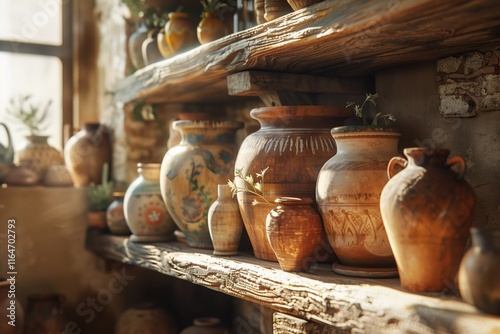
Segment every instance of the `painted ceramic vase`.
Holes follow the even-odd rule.
[[[316,198],[329,241],[340,262],[333,265],[333,270],[338,273],[354,276],[367,276],[371,277],[398,276],[394,258],[383,223],[380,210],[380,196],[383,188],[387,182],[386,170],[387,164],[391,158],[398,154],[398,141],[401,134],[397,130],[387,127],[365,126],[344,126],[331,129],[331,133],[337,145],[337,154],[327,161],[322,167],[317,179]]]
[[[313,207],[314,201],[309,198],[282,197],[275,200],[276,207],[271,210],[266,219],[266,227],[267,237],[270,244],[277,257],[279,263],[282,270],[290,272],[301,271],[307,271],[313,262],[312,260],[314,253],[320,242],[323,229],[321,218],[319,214]]]
[[[196,27],[191,21],[189,14],[181,12],[173,12],[168,15],[169,19],[165,25],[164,29],[165,33],[165,38],[170,48],[174,53],[178,53],[189,49],[197,45],[198,42],[196,34]]]
[[[500,316],[500,227],[487,227],[485,228],[471,228],[472,245],[463,258],[459,269],[458,280],[458,285],[462,298],[467,302],[475,306],[482,311]]]
[[[345,119],[351,115],[351,110],[329,106],[282,106],[252,109],[250,116],[260,122],[260,129],[246,137],[241,145],[236,161],[235,168],[240,169],[243,175],[255,175],[267,168],[263,195],[271,202],[281,197],[315,198],[316,181],[320,170],[324,163],[336,153],[335,143],[330,134],[331,128],[342,124]],[[238,192],[237,197],[244,224],[253,248],[254,254],[257,258],[277,262],[277,259],[267,239],[266,230],[266,218],[271,208],[265,205],[251,205],[258,197],[247,192]],[[319,262],[327,261],[333,253],[326,240],[321,250],[317,251]],[[235,182],[237,186],[241,188],[245,186],[245,181],[236,177]]]
[[[10,281],[4,279],[0,279],[0,333],[5,334],[22,334],[24,327],[24,321],[25,321],[23,308],[18,299],[12,299],[8,298],[9,292],[11,289]],[[15,286],[11,288],[14,289],[15,291]]]
[[[56,149],[48,144],[48,136],[41,136],[33,135],[26,137],[29,140],[26,146],[17,152],[17,160],[19,165],[25,166],[37,173],[40,180],[44,178],[49,166],[56,164],[63,164],[63,159],[61,153]]]
[[[129,185],[126,191],[124,199],[124,210],[126,222],[132,234],[129,240],[137,242],[150,242],[169,241],[174,239],[175,225],[164,204],[160,191],[160,164],[156,163],[137,163],[139,176]]]
[[[88,186],[91,182],[97,185],[101,183],[103,166],[106,162],[110,166],[109,170],[111,171],[112,150],[111,137],[107,128],[98,123],[87,123],[83,129],[70,138],[66,144],[64,151],[64,160],[73,181],[74,187],[79,187]],[[112,179],[110,174],[109,179]]]
[[[243,128],[243,123],[234,121],[210,122],[175,121],[172,127],[181,133],[181,142],[167,151],[162,162],[160,183],[162,196],[169,212],[178,227],[184,234],[188,243],[191,247],[211,249],[213,248],[208,228],[208,210],[217,197],[217,185],[227,183],[228,179],[232,178],[234,171],[234,163],[237,151],[237,146],[235,140],[236,130]]]
[[[225,334],[229,333],[229,329],[226,326],[222,325],[220,319],[216,318],[208,317],[203,317],[201,318],[197,318],[193,320],[193,325],[186,328],[181,331],[180,334]]]
[[[128,226],[125,218],[124,209],[124,199],[125,193],[121,192],[114,192],[113,195],[114,199],[112,203],[108,207],[106,211],[106,222],[108,228],[112,234],[121,235],[129,235],[131,232]]]
[[[37,334],[65,333],[65,328],[68,321],[63,312],[63,307],[64,296],[59,294],[37,294],[33,295],[28,295],[27,301],[25,329],[25,333]]]
[[[395,156],[389,163],[387,169],[390,179],[382,191],[380,202],[381,212],[390,243],[396,259],[402,287],[411,291],[424,292],[439,292],[454,286],[456,275],[462,258],[472,222],[475,197],[471,186],[463,179],[465,172],[465,160],[459,156],[448,158],[450,151],[445,149],[428,150],[424,148],[405,148],[404,153],[408,160]],[[399,164],[404,169],[396,174],[396,168]],[[451,169],[452,165],[459,169],[458,173]]]
[[[150,305],[145,305],[127,309],[126,311],[121,314],[116,324],[114,334],[134,334],[138,333],[143,334],[176,334],[177,331],[175,322],[171,314],[164,309]]]
[[[222,256],[237,255],[241,236],[243,228],[243,223],[236,198],[233,198],[231,190],[227,184],[220,184],[217,186],[218,192],[218,198],[210,207],[208,213],[208,227],[214,250],[213,254]]]

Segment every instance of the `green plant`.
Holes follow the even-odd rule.
[[[101,185],[96,185],[92,182],[88,187],[89,211],[104,211],[110,205],[113,200],[113,181],[108,181],[109,169],[108,163],[104,163],[102,169]]]
[[[21,95],[16,99],[12,96],[9,101],[10,105],[6,112],[23,123],[29,130],[31,135],[39,135],[41,131],[46,130],[46,124],[45,124],[47,117],[49,108],[52,104],[52,100],[49,100],[45,106],[45,107],[35,105],[31,102],[32,96],[30,95]]]
[[[364,101],[361,106],[353,102],[347,102],[346,108],[353,108],[355,112],[355,116],[361,121],[363,125],[379,125],[379,120],[384,120],[386,125],[396,120],[394,114],[388,114],[382,115],[382,113],[377,111],[372,118],[370,112],[366,106],[367,103],[370,103],[372,106],[377,107],[376,99],[379,97],[378,93],[372,94],[367,93]]]
[[[228,185],[232,192],[233,197],[239,192],[247,192],[255,195],[262,199],[262,202],[258,201],[255,198],[251,205],[264,204],[268,204],[275,205],[270,201],[263,195],[264,187],[264,182],[265,174],[269,168],[268,166],[259,173],[256,173],[256,180],[250,175],[246,176],[242,173],[242,169],[235,169],[235,179],[238,178],[244,180],[244,187],[238,187],[234,181],[228,180]]]

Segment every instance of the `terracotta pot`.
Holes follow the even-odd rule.
[[[128,40],[128,48],[130,59],[132,64],[136,70],[144,67],[145,65],[143,58],[142,47],[144,41],[148,36],[148,29],[144,21],[143,13],[139,20],[138,25],[136,31],[131,34]]]
[[[313,255],[320,242],[323,229],[321,218],[319,214],[313,207],[314,201],[309,198],[304,198],[282,197],[275,200],[277,206],[271,210],[266,219],[266,229],[268,241],[277,257],[279,263],[282,270],[290,272],[299,271],[307,271],[312,262]]]
[[[343,120],[352,114],[348,109],[328,106],[290,106],[288,107],[269,107],[253,109],[250,113],[251,117],[259,121],[261,128],[244,139],[237,156],[235,167],[241,170],[244,175],[255,175],[269,166],[265,176],[264,195],[269,201],[273,201],[279,197],[315,198],[315,190],[318,173],[325,162],[335,154],[336,148],[334,141],[330,134],[331,127],[343,124]],[[265,205],[251,205],[256,197],[249,193],[240,192],[237,196],[245,227],[250,239],[254,253],[257,258],[277,262],[277,259],[267,239],[266,230],[266,218],[271,208]],[[320,262],[326,261],[333,252],[329,249],[324,249],[317,254],[322,254],[323,258]],[[238,187],[244,187],[244,180],[238,178],[234,179]],[[323,244],[329,248],[328,243]]]
[[[462,297],[465,301],[475,306],[482,311],[493,314],[500,315],[500,227],[489,227],[485,228],[471,228],[472,245],[463,258],[459,269],[458,280],[459,289]]]
[[[208,224],[210,236],[212,241],[214,250],[213,254],[225,256],[238,254],[238,248],[243,228],[243,223],[236,198],[232,197],[231,190],[227,184],[218,184],[218,198],[210,207],[208,213]]]
[[[83,129],[70,138],[66,144],[64,151],[64,158],[66,166],[72,178],[73,182],[76,187],[88,186],[92,182],[97,185],[101,183],[103,166],[106,162],[110,166],[109,171],[111,171],[111,156],[112,152],[111,139],[109,134],[107,128],[98,123],[87,123]],[[111,172],[109,178],[111,181]]]
[[[38,174],[39,179],[42,180],[49,167],[54,164],[63,164],[63,159],[61,153],[56,149],[48,144],[48,136],[41,136],[34,135],[26,137],[29,141],[26,146],[17,152],[17,156],[18,164],[29,168]]]
[[[145,305],[127,309],[126,311],[121,314],[116,324],[114,334],[134,334],[138,333],[143,334],[176,334],[177,331],[175,322],[171,314],[164,309],[150,305]]]
[[[42,334],[65,333],[65,328],[68,321],[64,315],[62,306],[64,300],[64,296],[59,294],[38,294],[34,295],[29,295],[26,313],[25,333],[36,334]]]
[[[193,320],[193,325],[186,328],[178,334],[225,334],[229,333],[229,329],[225,326],[221,324],[220,319],[216,318],[205,317],[201,318],[197,318]]]
[[[322,0],[287,0],[287,1],[290,5],[294,11],[296,11],[306,7],[308,7],[315,4],[324,1]]]
[[[223,37],[227,35],[227,29],[224,23],[218,16],[217,12],[206,12],[197,27],[197,37],[200,44],[205,44],[214,41]]]
[[[106,211],[106,222],[107,226],[112,234],[121,235],[127,235],[132,234],[128,226],[125,218],[124,209],[124,192],[114,192],[113,195],[114,199],[112,203],[108,207]]]
[[[264,16],[267,21],[270,21],[287,14],[292,12],[293,11],[289,4],[288,4],[287,0],[265,0],[265,2],[264,6],[265,12]]]
[[[129,185],[126,191],[124,199],[124,209],[125,217],[128,226],[133,235],[130,238],[131,241],[140,242],[148,242],[169,241],[174,239],[175,225],[164,204],[160,191],[160,169],[161,165],[157,163],[149,163],[145,164],[139,163],[137,164],[139,176]]]
[[[337,145],[337,154],[327,161],[321,169],[317,179],[316,198],[330,244],[341,263],[334,264],[333,268],[336,273],[357,276],[392,276],[397,275],[395,262],[381,218],[379,202],[381,192],[387,182],[386,167],[389,160],[398,153],[397,147],[400,133],[392,128],[364,126],[344,126],[330,130]]]
[[[22,306],[18,300],[14,298],[9,298],[9,294],[11,287],[10,281],[8,281],[2,278],[0,281],[0,333],[5,334],[22,334],[23,332],[25,319],[24,316],[24,311]]]
[[[196,28],[191,21],[189,16],[187,13],[177,12],[173,12],[169,14],[169,20],[164,27],[166,40],[170,48],[174,53],[178,53],[182,51],[185,51],[197,45]]]
[[[170,48],[170,47],[167,42],[164,28],[161,28],[157,35],[157,46],[159,51],[163,58],[168,58],[174,55],[174,53]]]
[[[94,230],[103,231],[107,229],[106,215],[106,211],[102,210],[104,211],[88,211],[87,214],[87,226],[92,229]]]
[[[450,150],[440,149],[429,151],[424,148],[407,148],[403,151],[409,161],[399,157],[392,158],[387,168],[390,179],[384,188],[381,196],[380,205],[383,219],[396,260],[403,288],[414,291],[431,292],[438,292],[453,286],[468,235],[472,222],[475,199],[473,190],[463,178],[465,171],[465,163],[463,157],[448,158]],[[394,176],[395,168],[398,164],[406,168]],[[457,164],[460,170],[458,174],[450,168]]]
[[[218,122],[208,122],[174,121],[173,128],[181,132],[181,143],[167,151],[162,162],[160,183],[162,195],[168,210],[178,227],[184,234],[190,247],[213,249],[208,227],[208,210],[217,197],[217,185],[226,183],[234,173],[234,164],[237,148],[235,140],[236,130],[243,128],[243,123],[234,121]]]

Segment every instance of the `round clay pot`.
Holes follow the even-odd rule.
[[[190,247],[212,249],[213,247],[208,228],[208,210],[217,197],[217,185],[226,183],[232,176],[234,172],[234,163],[237,151],[237,146],[235,141],[236,131],[243,127],[243,123],[234,121],[218,122],[210,122],[174,121],[173,128],[181,132],[181,142],[167,151],[162,162],[160,183],[162,196],[169,212],[178,227],[184,234]]]
[[[28,186],[32,186],[38,184],[40,180],[37,173],[26,166],[11,166],[10,170],[4,178],[3,183],[4,181],[7,185]]]
[[[398,140],[401,134],[395,129],[382,127],[362,126],[343,126],[330,130],[337,145],[337,154],[327,161],[322,167],[317,179],[316,198],[330,244],[340,260],[340,264],[335,263],[333,268],[336,273],[357,276],[393,276],[397,275],[394,257],[391,250],[381,217],[379,202],[381,192],[387,182],[386,167],[389,160],[398,153]]]
[[[168,15],[169,19],[164,28],[165,32],[165,37],[170,48],[174,53],[178,53],[189,49],[197,45],[196,28],[191,21],[189,16],[187,13],[179,12],[173,12]]]
[[[8,298],[9,292],[11,288],[10,282],[2,278],[0,280],[0,333],[5,334],[22,334],[23,332],[25,319],[23,307],[17,299],[12,299]],[[15,304],[10,304],[12,300]],[[16,286],[13,286],[14,291]],[[15,323],[15,326],[10,325]]]
[[[174,53],[170,48],[170,47],[167,42],[164,28],[161,28],[157,35],[157,46],[163,58],[167,58],[171,57]]]
[[[111,172],[111,156],[112,152],[111,139],[107,129],[99,123],[87,123],[84,128],[69,139],[65,146],[64,153],[64,158],[66,166],[72,178],[75,187],[79,187],[88,186],[90,183],[101,184],[103,165],[107,162]],[[111,174],[109,178],[111,181]]]
[[[482,311],[500,316],[500,278],[500,227],[484,227],[482,228],[471,228],[472,246],[466,253],[461,262],[458,275],[458,283],[460,292],[463,299],[467,302],[475,306]]]
[[[336,153],[335,143],[330,134],[331,128],[342,124],[345,119],[352,114],[348,109],[329,106],[282,106],[252,109],[250,116],[259,121],[261,128],[244,139],[237,156],[235,168],[241,169],[243,175],[254,176],[269,167],[265,175],[263,195],[271,202],[281,197],[315,198],[316,181],[320,170],[324,163]],[[271,208],[265,205],[251,205],[257,197],[247,192],[238,192],[237,197],[245,227],[250,239],[254,253],[257,258],[277,262],[277,259],[267,239],[266,230],[266,218]],[[318,258],[320,263],[328,260],[333,252],[326,241],[325,248],[317,252],[322,258]],[[236,177],[235,182],[238,187],[244,187],[244,181]]]
[[[409,161],[395,156],[388,164],[388,174],[390,179],[382,191],[380,205],[383,220],[397,264],[402,287],[411,291],[424,292],[439,292],[453,286],[472,223],[475,198],[472,188],[463,178],[465,171],[465,160],[458,156],[448,159],[450,151],[445,149],[428,150],[424,148],[407,148],[403,151]],[[405,168],[396,174],[395,169],[398,164]],[[460,169],[459,174],[450,168],[455,165]]]
[[[48,144],[48,136],[41,136],[34,135],[26,137],[29,141],[26,146],[17,152],[17,156],[18,164],[29,168],[38,174],[39,179],[42,180],[50,165],[63,163],[63,159],[61,153],[56,149]]]
[[[214,41],[223,37],[227,35],[227,29],[224,23],[218,16],[217,12],[206,12],[197,27],[197,37],[200,44],[205,44]]]
[[[150,305],[145,305],[143,306],[133,307],[128,309],[120,315],[115,328],[114,334],[134,334],[138,333],[143,334],[176,334],[177,331],[175,322],[171,314],[164,309]]]
[[[95,231],[103,231],[107,229],[106,214],[106,210],[101,210],[103,211],[88,211],[87,214],[87,226],[91,229]]]
[[[321,218],[319,214],[313,207],[314,201],[309,198],[304,198],[282,197],[275,200],[277,206],[271,210],[266,219],[266,229],[268,241],[277,257],[279,263],[282,270],[290,272],[301,271],[307,271],[309,267],[314,261],[310,261],[313,257],[314,253],[320,242],[323,229]]]
[[[119,235],[127,235],[132,234],[128,226],[125,218],[124,209],[124,200],[125,192],[114,192],[113,195],[114,199],[112,203],[108,207],[106,211],[106,222],[107,226],[112,234]]]
[[[243,228],[243,223],[236,198],[233,198],[231,190],[227,184],[218,184],[218,198],[210,207],[208,213],[208,224],[210,236],[212,241],[214,250],[213,254],[222,256],[237,255],[238,253],[238,248]]]
[[[206,317],[198,318],[193,320],[193,325],[186,328],[182,330],[179,334],[225,334],[229,333],[229,329],[225,326],[221,324],[220,319],[216,318]]]
[[[52,165],[48,167],[43,180],[43,184],[46,186],[59,187],[64,187],[73,186],[73,182],[68,170],[65,165]]]
[[[129,185],[126,191],[124,199],[124,209],[125,217],[128,226],[133,235],[129,238],[132,242],[150,242],[169,241],[174,239],[175,225],[164,204],[160,191],[160,169],[161,165],[157,163],[137,163],[139,176]]]

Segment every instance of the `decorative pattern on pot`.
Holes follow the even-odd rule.
[[[445,149],[428,150],[424,148],[407,148],[403,151],[409,161],[399,157],[392,158],[387,168],[390,179],[382,193],[380,204],[383,219],[396,260],[403,288],[414,291],[425,292],[439,292],[454,285],[455,279],[472,223],[475,198],[472,188],[463,178],[465,171],[465,160],[459,156],[448,158],[450,151]],[[398,164],[406,168],[396,174],[394,169]],[[450,168],[455,165],[459,167],[459,174]]]
[[[124,199],[125,217],[128,226],[133,235],[130,237],[130,241],[141,242],[169,241],[174,239],[175,225],[171,217],[168,213],[161,195],[159,182],[160,176],[160,164],[156,163],[152,163],[144,164],[140,163],[137,165],[139,176],[128,186]]]
[[[106,220],[107,226],[112,234],[121,235],[129,235],[131,232],[128,226],[125,218],[124,207],[124,197],[125,193],[121,192],[114,192],[113,195],[114,199],[112,203],[108,207],[106,211]]]
[[[332,129],[331,133],[337,144],[337,154],[327,161],[322,168],[318,176],[316,197],[329,241],[341,263],[334,263],[333,270],[340,274],[356,276],[379,277],[393,276],[397,275],[394,259],[384,227],[379,207],[380,193],[387,182],[386,167],[389,160],[398,153],[397,149],[400,133],[393,128],[377,126],[345,126]]]
[[[331,128],[342,124],[345,118],[349,117],[351,113],[348,109],[329,106],[280,106],[253,109],[250,114],[252,118],[258,120],[261,125],[260,129],[246,137],[241,146],[236,161],[236,168],[241,170],[243,175],[254,175],[269,167],[266,173],[265,187],[263,194],[269,201],[273,201],[279,197],[315,198],[315,190],[318,173],[325,162],[335,154],[336,150],[335,142],[330,134]],[[267,239],[266,230],[266,217],[270,210],[270,206],[262,205],[251,205],[256,196],[246,192],[239,192],[237,196],[245,227],[250,239],[255,256],[258,258],[277,262],[277,259]],[[328,243],[324,242],[325,247],[317,253],[322,255],[322,261],[326,260],[334,253],[329,247]],[[244,179],[234,179],[237,186],[244,187]]]
[[[26,146],[17,152],[17,156],[18,164],[25,166],[36,172],[41,181],[44,177],[49,167],[54,164],[63,164],[63,159],[61,153],[56,149],[48,144],[48,136],[30,135],[32,136],[27,136],[28,142]]]
[[[459,269],[458,280],[459,289],[462,297],[465,301],[475,306],[482,311],[493,314],[500,315],[500,227],[484,227],[480,228],[471,228],[472,245],[463,258]]]
[[[209,122],[175,121],[172,127],[180,132],[182,138],[180,144],[169,149],[165,155],[162,163],[160,183],[162,196],[169,212],[178,227],[184,234],[189,245],[198,248],[213,248],[208,228],[208,210],[217,197],[217,185],[226,183],[233,175],[237,146],[235,142],[236,130],[243,128],[243,123],[230,121],[224,122]]]
[[[267,237],[270,244],[277,257],[279,263],[282,270],[291,272],[298,271],[307,271],[312,263],[314,252],[320,243],[323,227],[320,214],[313,207],[314,201],[309,198],[302,198],[282,197],[275,200],[276,207],[270,211],[266,219],[266,227]]]

